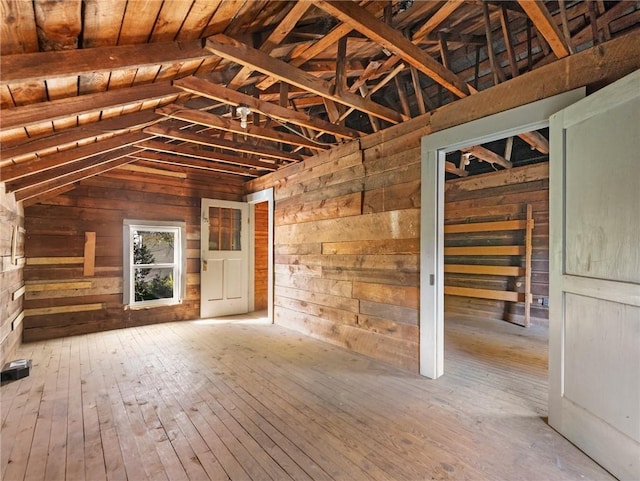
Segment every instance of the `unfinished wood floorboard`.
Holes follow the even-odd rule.
[[[353,480],[408,481],[428,479],[490,479],[607,480],[614,479],[546,424],[546,331],[536,326],[526,329],[503,322],[449,316],[446,321],[445,376],[436,382],[252,317],[151,325],[22,345],[16,356],[33,359],[31,376],[2,386],[2,479],[133,480]]]

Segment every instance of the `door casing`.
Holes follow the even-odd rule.
[[[444,200],[444,165],[446,153],[468,146],[480,144],[547,127],[551,115],[583,98],[586,92],[586,88],[580,88],[528,104],[422,137],[421,156],[421,226],[420,293],[420,337],[419,357],[420,373],[424,376],[434,379],[444,375]]]

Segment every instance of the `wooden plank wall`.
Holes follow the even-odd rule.
[[[37,204],[25,208],[27,232],[26,247],[27,263],[24,273],[26,284],[24,341],[37,340],[144,324],[197,318],[199,313],[200,229],[200,199],[204,197],[228,200],[242,200],[243,181],[233,176],[199,174],[161,175],[145,172],[143,176],[126,168],[114,170],[100,176],[82,181],[74,190]],[[125,218],[147,220],[187,221],[187,294],[182,305],[141,310],[124,310],[122,302],[122,242],[123,222]],[[85,232],[95,232],[95,264],[93,276],[84,276],[83,263],[63,264],[49,258],[84,256]],[[33,264],[34,259],[49,259],[47,264]]]
[[[548,298],[549,246],[549,224],[548,162],[508,170],[447,181],[445,196],[445,223],[450,224],[521,219],[526,219],[526,204],[532,204],[534,223],[533,235],[532,280],[533,303],[531,309],[531,322],[541,324],[548,323],[548,308],[538,303],[539,299]],[[490,319],[502,319],[522,324],[524,320],[524,303],[517,303],[457,296],[445,296],[445,312],[472,315]],[[511,290],[523,291],[524,278],[445,273],[446,285],[484,289]],[[523,243],[524,231],[479,232],[446,235],[445,245],[450,246],[493,245],[515,245]],[[524,257],[486,256],[467,256],[460,263],[471,264],[512,265],[524,266]],[[451,263],[458,263],[452,256]]]
[[[363,151],[359,141],[354,141],[289,168],[248,184],[251,191],[273,186],[275,201],[275,281],[274,318],[276,323],[410,370],[418,370],[418,284],[420,151],[415,142],[412,149],[398,153],[379,145]]]
[[[249,192],[273,186],[275,199],[275,322],[307,334],[413,371],[418,369],[420,177],[420,132],[412,130],[393,138],[375,134],[360,141],[355,141],[291,167],[248,183]],[[548,202],[546,173],[530,183],[525,169],[513,169],[510,178],[500,174],[493,178],[499,187],[484,179],[486,189],[477,186],[479,177],[455,180],[447,191],[454,222],[481,214],[485,201],[491,206],[513,197],[517,203],[533,203],[537,222],[541,223],[535,242],[535,294],[546,294],[547,243],[546,230]],[[497,317],[500,306],[485,307],[482,300],[475,300],[490,317]],[[538,320],[545,319],[545,312],[533,311]],[[518,309],[509,315],[522,315]],[[469,299],[461,298],[461,307]]]
[[[255,241],[254,246],[254,307],[255,311],[267,309],[268,305],[268,212],[268,202],[262,202],[254,205],[254,237]]]
[[[6,194],[4,184],[0,182],[0,367],[13,358],[16,348],[20,345],[23,327],[23,308],[24,290],[23,273],[25,261],[24,254],[24,241],[25,237],[23,208],[21,204],[16,203],[15,198],[12,194]]]

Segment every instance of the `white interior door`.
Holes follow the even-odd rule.
[[[202,199],[201,212],[201,304],[200,316],[204,318],[247,313],[249,308],[249,240],[248,236],[249,218],[248,203]]]
[[[551,117],[550,204],[550,238],[551,258],[550,279],[549,424],[620,479],[640,479],[640,139],[640,70]]]

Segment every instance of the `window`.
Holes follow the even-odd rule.
[[[209,251],[238,251],[242,250],[241,243],[241,216],[242,212],[240,209],[217,207],[209,207]]]
[[[184,234],[185,224],[181,222],[172,222],[124,220],[124,279],[123,290],[124,304],[130,308],[143,308],[156,306],[177,304],[181,302],[185,292],[186,264],[186,240]]]

